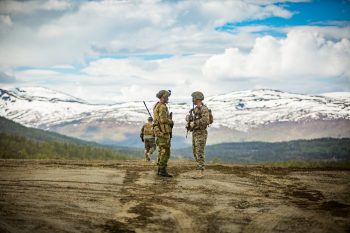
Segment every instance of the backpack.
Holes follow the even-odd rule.
[[[144,126],[143,130],[143,134],[146,135],[152,135],[154,134],[152,124],[148,123],[147,122]]]
[[[209,114],[209,124],[212,124],[213,122],[213,117],[211,109],[208,108]]]

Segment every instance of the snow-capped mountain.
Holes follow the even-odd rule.
[[[304,129],[317,122],[310,130],[325,131],[325,136],[350,136],[350,93],[328,93],[324,95],[314,96],[288,93],[275,90],[260,89],[256,90],[233,92],[206,98],[205,102],[212,111],[214,116],[214,124],[210,127],[216,142],[235,140],[261,140],[265,137],[267,141],[285,140],[285,138],[273,138],[274,132],[270,129],[279,126],[274,129],[293,136],[293,132],[284,131],[292,127],[294,131],[302,124]],[[141,101],[129,102],[122,102],[110,105],[96,104],[91,104],[85,101],[60,92],[40,87],[27,87],[8,90],[0,89],[0,115],[24,125],[51,130],[85,139],[107,142],[122,141],[128,139],[130,135],[138,134],[140,126],[149,116]],[[184,136],[185,117],[191,107],[190,98],[188,103],[170,103],[169,108],[173,113],[175,124],[175,135]],[[155,100],[146,102],[150,110],[157,101]],[[322,132],[315,134],[314,137],[322,136]],[[281,124],[285,129],[281,130]],[[303,138],[299,135],[295,138]],[[306,134],[305,138],[309,138]]]
[[[314,120],[328,120],[345,119],[350,120],[350,98],[318,96],[311,96],[298,94],[294,94],[273,90],[261,89],[259,90],[235,92],[208,98],[207,101],[210,106],[213,106],[213,110],[219,113],[216,118],[219,126],[224,126],[241,131],[247,131],[252,128],[263,125],[276,122],[300,122]]]

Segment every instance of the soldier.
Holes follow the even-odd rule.
[[[210,123],[209,110],[206,105],[203,104],[204,96],[202,92],[196,91],[191,94],[194,106],[196,107],[193,110],[193,118],[190,120],[189,125],[190,131],[192,131],[192,138],[193,154],[196,160],[198,173],[192,178],[201,178],[205,175],[203,173],[205,166],[205,147],[208,134],[207,127]]]
[[[158,157],[157,161],[158,171],[158,176],[168,177],[172,177],[172,175],[168,174],[167,169],[167,164],[170,156],[171,138],[172,128],[174,124],[173,120],[171,118],[171,112],[170,115],[167,107],[168,99],[171,93],[165,90],[162,90],[157,93],[156,97],[159,98],[159,102],[157,102],[153,109],[154,121],[154,133],[157,138],[156,143],[158,147]]]
[[[155,150],[156,148],[155,141],[155,137],[153,129],[153,124],[152,126],[153,119],[154,118],[150,117],[148,118],[148,122],[144,124],[141,130],[140,135],[142,142],[144,142],[145,146],[145,150],[144,152],[146,162],[151,160],[151,156]]]

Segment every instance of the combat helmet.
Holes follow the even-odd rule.
[[[159,91],[156,95],[156,97],[160,99],[161,97],[165,96],[169,97],[171,95],[171,91],[169,90],[163,90]]]
[[[198,100],[196,99],[203,100],[204,100],[204,96],[202,92],[198,91],[194,92],[191,94],[191,95],[193,99],[194,100]]]

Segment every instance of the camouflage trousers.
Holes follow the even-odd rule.
[[[151,156],[156,149],[155,139],[153,138],[148,138],[150,139],[145,139],[144,141],[145,149],[144,153],[146,161],[150,161],[151,157]]]
[[[197,165],[197,169],[200,170],[204,170],[205,166],[205,147],[207,139],[207,134],[208,136],[207,130],[196,130],[192,132],[192,139],[193,153],[195,160],[196,158]]]
[[[170,157],[170,151],[171,143],[170,134],[165,134],[165,135],[161,137],[157,137],[156,142],[158,148],[158,152],[157,165],[159,168],[166,168],[167,166],[168,161]]]

